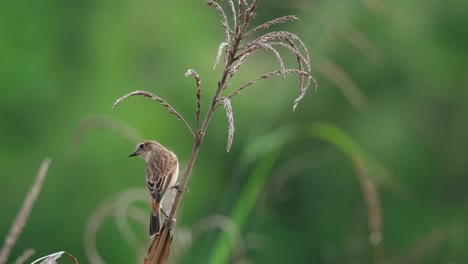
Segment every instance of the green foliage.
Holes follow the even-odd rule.
[[[239,199],[235,202],[233,210],[229,217],[232,221],[232,222],[241,233],[242,231],[249,220],[249,216],[255,208],[256,202],[261,193],[263,188],[267,184],[268,177],[271,173],[278,158],[280,150],[276,150],[263,156],[262,156],[252,171],[244,187],[240,192]],[[222,233],[218,241],[214,243],[214,247],[212,251],[212,255],[208,263],[224,263],[228,262],[228,256],[229,258],[231,248],[235,248],[237,244],[233,244],[233,241],[229,241],[229,237],[226,233]]]

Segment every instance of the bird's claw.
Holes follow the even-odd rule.
[[[169,218],[167,216],[165,219],[164,217],[164,222],[166,226],[167,226],[169,230],[173,230],[171,229],[173,228],[176,221],[175,217],[174,219],[173,217],[173,221],[168,221]]]
[[[181,192],[187,191],[187,193],[190,193],[189,189],[186,187],[182,189],[180,184],[178,183],[176,184],[175,185],[170,188],[172,188],[176,189],[179,193],[183,193]]]

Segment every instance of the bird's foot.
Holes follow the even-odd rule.
[[[169,219],[167,216],[165,219],[164,217],[164,222],[166,226],[167,226],[169,230],[173,230],[171,229],[173,228],[176,221],[176,220],[174,217],[172,221],[169,221]]]
[[[176,189],[179,193],[181,193],[185,191],[187,191],[187,193],[190,193],[188,188],[187,187],[183,188],[181,186],[178,182],[176,185],[175,183],[175,185],[170,188],[172,188]]]

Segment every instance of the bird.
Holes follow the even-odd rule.
[[[159,214],[163,197],[169,189],[174,188],[179,189],[178,185],[176,185],[179,171],[179,163],[176,155],[157,142],[152,140],[146,140],[136,145],[135,151],[128,156],[131,157],[138,156],[146,161],[146,186],[150,196],[150,205],[151,211],[149,229],[150,236],[152,236],[159,232],[160,228],[160,221]]]

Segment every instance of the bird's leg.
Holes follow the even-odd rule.
[[[190,193],[188,188],[186,187],[183,189],[182,189],[180,184],[178,183],[171,187],[172,190],[172,188],[175,189],[180,193],[182,193],[184,190],[188,192],[186,193]]]
[[[165,216],[163,221],[164,221],[165,224],[167,225],[167,224],[169,217],[167,213],[161,208],[160,209],[160,210],[164,215]],[[174,222],[173,220],[170,226],[168,226],[169,230],[171,230],[173,228],[174,224],[174,223],[176,220],[174,217]]]
[[[160,207],[160,211],[164,214],[165,218],[165,219],[169,217],[168,216],[166,212],[161,208]]]

